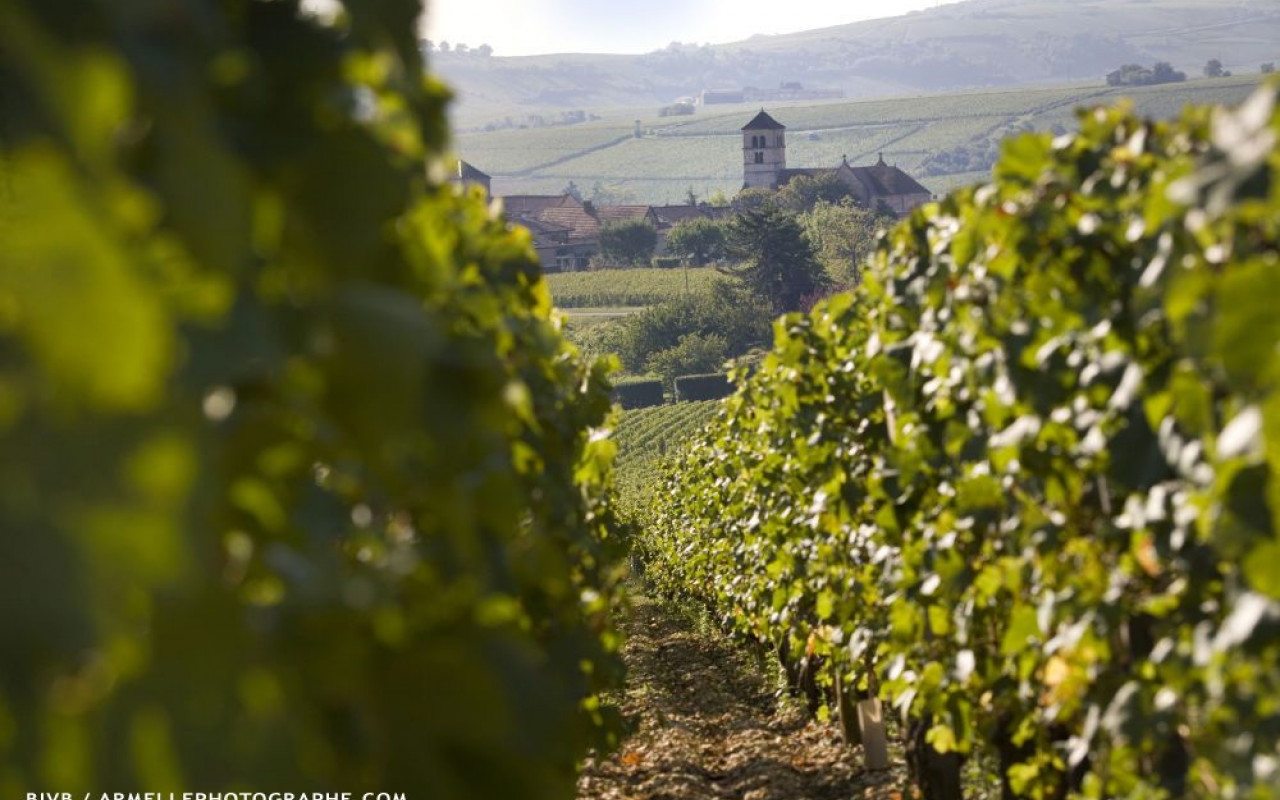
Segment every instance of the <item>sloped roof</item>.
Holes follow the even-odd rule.
[[[536,216],[544,222],[570,229],[570,239],[594,239],[599,236],[600,221],[583,207],[572,206],[553,208],[547,208]]]
[[[676,205],[654,206],[653,211],[662,225],[674,225],[687,220],[703,218],[708,219],[718,219],[733,211],[728,207],[718,207],[707,204],[695,205]]]
[[[533,234],[535,247],[543,247],[554,244],[566,243],[573,232],[570,228],[552,223],[530,216],[516,217],[513,221],[525,227]]]
[[[629,221],[641,221],[649,218],[653,211],[653,207],[646,205],[601,205],[596,207],[596,216],[601,223]]]
[[[570,228],[552,223],[541,219],[535,216],[520,216],[513,220],[528,228],[533,232],[538,233],[569,232]]]
[[[757,116],[741,129],[744,131],[749,130],[785,130],[785,126],[778,122],[762,109]]]
[[[855,174],[875,190],[876,194],[886,196],[920,194],[931,195],[930,191],[897,166],[889,166],[882,161],[876,165],[869,167],[849,167]]]
[[[656,206],[653,209],[660,222],[675,224],[686,220],[698,218],[705,218],[709,216],[698,205],[678,205]]]
[[[489,181],[491,177],[464,160],[459,160],[457,167],[457,177],[463,181]]]
[[[582,207],[582,203],[568,193],[560,195],[511,195],[502,197],[504,211],[509,215],[535,215],[549,208]]]

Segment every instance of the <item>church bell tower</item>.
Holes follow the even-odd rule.
[[[779,185],[781,174],[786,168],[785,126],[775,120],[763,110],[743,128],[744,188],[757,188],[774,189]]]

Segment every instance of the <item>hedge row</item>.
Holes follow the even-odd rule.
[[[727,374],[720,374],[705,374],[677,377],[674,382],[675,391],[677,399],[681,401],[696,401],[721,399],[733,393],[733,386]]]
[[[662,381],[658,379],[644,379],[615,385],[612,394],[613,400],[625,410],[644,408],[654,406],[661,405],[665,402]]]
[[[1122,109],[1085,113],[1077,136],[1026,135],[1007,142],[992,181],[917,212],[894,231],[867,270],[865,288],[781,321],[773,351],[724,407],[710,434],[675,465],[640,544],[650,575],[662,590],[699,598],[744,636],[770,643],[824,687],[877,694],[908,715],[918,783],[927,798],[957,796],[959,760],[981,748],[1007,798],[1280,798],[1280,313],[1280,120],[1273,86],[1264,88],[1237,113],[1194,110],[1172,125],[1139,120]]]

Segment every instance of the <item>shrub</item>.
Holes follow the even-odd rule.
[[[601,228],[599,236],[600,252],[599,261],[608,266],[648,264],[652,259],[658,236],[653,226],[643,221],[623,221],[607,223]]]
[[[711,285],[709,290],[673,298],[626,317],[618,341],[618,355],[627,369],[638,372],[646,369],[650,359],[657,353],[677,347],[683,338],[691,334],[703,336],[717,335],[723,339],[727,358],[738,355],[767,341],[772,322],[772,310],[762,299],[730,281],[722,280]]]
[[[664,404],[663,382],[659,379],[649,378],[642,378],[616,383],[613,389],[612,395],[614,402],[618,404],[625,410],[642,408]]]
[[[707,334],[692,333],[682,336],[676,346],[657,352],[650,356],[647,362],[647,370],[660,375],[668,387],[673,387],[675,378],[679,375],[699,372],[722,367],[727,357],[727,342],[722,335],[715,333]]]
[[[677,400],[682,402],[688,401],[716,400],[729,396],[733,391],[733,385],[726,374],[718,373],[682,376],[675,379],[675,388]]]

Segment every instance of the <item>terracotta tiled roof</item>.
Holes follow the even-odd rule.
[[[570,239],[595,239],[599,236],[600,223],[598,219],[580,205],[556,208],[547,208],[537,215],[541,221],[570,229]]]

